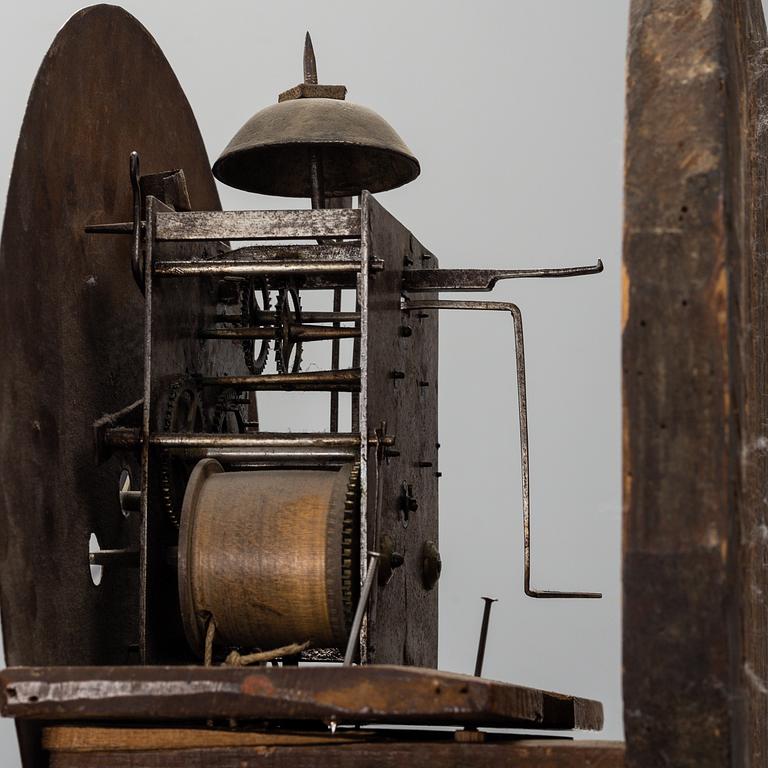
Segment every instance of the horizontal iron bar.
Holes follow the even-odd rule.
[[[207,275],[242,277],[261,275],[302,275],[358,272],[360,268],[360,260],[333,261],[311,260],[277,261],[252,261],[225,259],[218,260],[158,260],[153,265],[154,274],[161,277],[173,277]],[[370,267],[371,271],[381,271],[383,267],[383,260],[372,260]]]
[[[346,338],[356,338],[360,336],[360,328],[339,328],[322,326],[302,325],[289,325],[289,335],[293,340],[302,341],[317,341]],[[271,339],[275,337],[275,327],[231,327],[229,328],[206,328],[199,332],[200,338],[211,339]]]
[[[360,446],[360,438],[358,434],[350,433],[265,433],[245,434],[179,433],[155,433],[150,436],[150,444],[157,447],[172,448],[198,447],[224,449],[249,449],[276,448],[294,449],[331,448],[355,448]],[[394,445],[395,439],[391,436],[378,437],[374,434],[369,437],[369,446],[389,446]]]
[[[245,434],[171,433],[152,433],[150,437],[150,444],[154,446],[167,447],[179,447],[194,446],[216,448],[284,448],[288,449],[321,448],[351,448],[360,446],[359,434],[348,433],[267,433]],[[142,445],[141,429],[137,428],[116,427],[108,430],[104,437],[105,444],[114,449],[136,449]],[[393,446],[396,438],[389,436],[379,437],[373,433],[369,439],[369,445]]]
[[[116,223],[93,224],[85,227],[84,231],[88,234],[132,235],[134,230],[134,226],[133,222],[120,222]],[[145,226],[145,222],[141,222],[140,226],[143,232]]]
[[[251,391],[279,391],[283,390],[298,391],[360,391],[360,369],[347,369],[349,370],[309,372],[244,376],[228,376],[204,377],[199,382],[204,386],[216,386]]]
[[[247,246],[227,251],[222,255],[229,259],[245,259],[249,261],[298,261],[304,259],[312,261],[360,261],[360,245],[356,243],[342,244],[335,245],[301,244]]]
[[[403,286],[405,290],[416,292],[455,291],[491,291],[499,280],[530,278],[556,278],[582,276],[600,273],[604,267],[601,259],[594,265],[573,267],[514,270],[474,269],[444,269],[407,271],[403,273]]]
[[[323,463],[356,461],[358,455],[356,449],[301,448],[297,449],[271,448],[270,447],[241,449],[201,447],[187,447],[189,448],[174,449],[173,453],[182,453],[187,458],[193,459],[212,458],[217,460],[224,464],[248,464],[256,462],[274,463],[279,462]]]
[[[302,309],[301,316],[301,323],[352,322],[358,322],[360,319],[360,312],[307,312]],[[274,322],[275,312],[270,312],[262,311],[254,313],[253,317],[258,322],[262,322],[269,323]],[[239,318],[241,315],[233,316]]]
[[[155,239],[161,241],[210,240],[293,239],[315,239],[320,237],[355,238],[360,237],[360,209],[320,209],[314,210],[227,211],[189,212],[157,212],[154,231]]]
[[[302,310],[301,315],[301,323],[325,323],[332,322],[336,323],[353,322],[358,322],[360,319],[360,314],[356,312],[306,312]],[[275,321],[275,311],[262,311],[254,311],[251,316],[254,322],[262,324],[267,324],[272,325]],[[234,323],[239,324],[242,320],[242,315],[239,311],[237,314],[233,313],[223,313],[215,316],[215,321],[221,323]]]
[[[90,565],[99,566],[112,566],[112,565],[136,567],[139,563],[139,554],[138,550],[124,549],[112,549],[110,550],[102,550],[89,553],[89,561]]]

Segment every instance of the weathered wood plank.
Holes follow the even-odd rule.
[[[385,267],[369,284],[368,342],[364,348],[366,367],[364,375],[368,431],[386,422],[388,432],[396,436],[397,454],[386,460],[386,468],[377,472],[375,453],[371,450],[368,465],[367,549],[381,550],[388,538],[394,551],[414,553],[386,584],[375,586],[369,605],[368,662],[436,667],[438,659],[438,584],[428,589],[423,576],[425,542],[439,542],[438,503],[438,371],[439,311],[419,313],[418,319],[403,312],[400,301],[403,277],[427,267],[438,268],[438,260],[420,242],[370,195],[362,197],[367,231],[362,241],[370,259],[384,259]],[[403,508],[403,491],[408,489],[419,509],[409,511]],[[422,299],[437,298],[427,292]]]
[[[636,0],[632,5],[629,48],[624,254],[625,302],[623,345],[624,429],[624,692],[628,766],[727,766],[730,760],[728,569],[729,506],[728,383],[726,248],[723,214],[724,178],[728,166],[724,148],[723,29],[719,11],[701,15],[699,5],[682,0]]]
[[[319,210],[289,210],[178,212],[157,213],[155,228],[155,239],[162,241],[210,240],[250,240],[313,239],[325,237],[344,238],[355,238],[360,236],[360,211],[356,209],[323,209]]]
[[[7,716],[43,720],[102,719],[174,720],[236,717],[265,720],[328,720],[333,717],[344,723],[401,723],[600,730],[603,720],[602,705],[598,702],[468,676],[415,668],[371,665],[356,667],[270,667],[248,668],[216,667],[99,667],[11,668],[0,673],[0,712]]]
[[[428,738],[421,734],[395,743],[327,744],[316,746],[246,747],[116,752],[54,752],[51,757],[51,768],[102,768],[107,765],[111,768],[187,768],[191,766],[205,766],[209,768],[322,768],[327,765],[336,768],[401,768],[417,759],[420,766],[440,768],[583,768],[621,768],[624,764],[622,743],[616,742],[500,739],[480,744],[464,744]]]
[[[766,222],[766,32],[759,0],[714,0],[699,4],[680,0],[633,0],[630,27],[628,79],[624,263],[624,692],[628,766],[755,766],[765,764],[768,744],[768,619],[764,499],[768,478],[766,374],[766,335],[768,331],[768,274]]]
[[[277,746],[299,746],[354,743],[370,738],[372,732],[359,729],[344,729],[332,735],[329,731],[311,731],[302,733],[273,731],[262,732],[219,730],[213,728],[133,727],[55,726],[43,728],[42,746],[46,750],[54,752],[143,751],[173,749],[204,749],[230,747]]]

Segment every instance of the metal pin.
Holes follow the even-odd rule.
[[[368,551],[369,557],[368,567],[365,579],[357,606],[345,653],[343,664],[345,666],[351,666],[356,652],[363,619],[367,606],[372,586],[375,579],[381,553],[372,551]]]
[[[490,614],[492,605],[497,599],[483,596],[482,598],[485,602],[479,641],[474,674],[477,677],[481,677],[486,645]]]
[[[98,566],[113,565],[131,567],[138,567],[139,563],[139,554],[138,550],[126,549],[109,549],[107,550],[101,550],[89,553],[89,564],[92,566]]]

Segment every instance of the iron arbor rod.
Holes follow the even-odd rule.
[[[254,261],[222,259],[209,261],[183,260],[168,260],[156,261],[153,266],[155,276],[168,277],[200,276],[202,275],[226,277],[247,277],[263,275],[307,275],[357,272],[360,268],[360,260],[351,259],[343,261],[304,260],[290,261]],[[384,263],[378,260],[372,264],[372,269],[382,269]]]
[[[302,311],[301,316],[302,324],[359,322],[360,318],[360,314],[356,312],[311,312]],[[265,325],[272,325],[275,321],[275,313],[273,312],[260,310],[253,313],[252,316],[254,322]],[[216,315],[215,320],[218,322],[240,323],[241,319],[241,314],[228,314],[224,313]]]
[[[356,433],[272,433],[262,432],[255,434],[168,433],[152,433],[149,438],[150,444],[157,447],[174,448],[194,447],[223,448],[282,448],[291,449],[314,448],[355,448],[360,446],[360,436]],[[107,430],[104,439],[105,444],[114,449],[135,449],[142,445],[141,432],[139,428],[115,427]],[[380,436],[372,433],[367,441],[371,447],[395,445],[395,437],[390,435]]]
[[[210,448],[198,447],[183,450],[185,456],[196,459],[203,458],[213,458],[224,464],[248,464],[258,462],[272,463],[277,462],[304,462],[319,463],[346,462],[356,461],[357,456],[357,449],[324,449],[312,448],[290,449],[263,447],[265,448],[234,449],[226,448]]]
[[[381,554],[379,552],[369,551],[369,559],[366,575],[356,609],[347,645],[343,662],[343,666],[350,666],[354,659],[358,644],[363,618],[365,614],[370,594],[376,575]]]
[[[335,340],[345,338],[357,338],[360,334],[359,328],[319,327],[309,325],[299,324],[289,326],[289,336],[295,340],[304,342],[314,341]],[[275,327],[264,327],[257,326],[251,327],[207,328],[199,332],[200,338],[209,339],[232,339],[236,340],[249,339],[273,339],[275,335]]]
[[[89,553],[89,564],[95,566],[110,566],[115,565],[133,567],[138,567],[139,563],[139,554],[138,550],[124,549],[109,549],[107,550],[101,550]]]
[[[229,376],[203,377],[200,382],[204,386],[216,386],[249,391],[334,391],[360,391],[360,371],[355,369],[337,371],[303,372],[298,373],[243,376]]]
[[[157,447],[172,448],[198,447],[247,449],[272,447],[273,448],[354,448],[360,445],[359,435],[352,433],[267,433],[245,434],[177,433],[157,433],[150,435],[150,444]],[[369,439],[369,446],[383,445],[387,446],[394,445],[394,436],[379,437],[373,434]]]

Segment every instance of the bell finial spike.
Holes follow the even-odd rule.
[[[317,84],[318,82],[316,59],[311,38],[308,30],[305,37],[304,56],[303,60],[304,80],[305,84]]]

